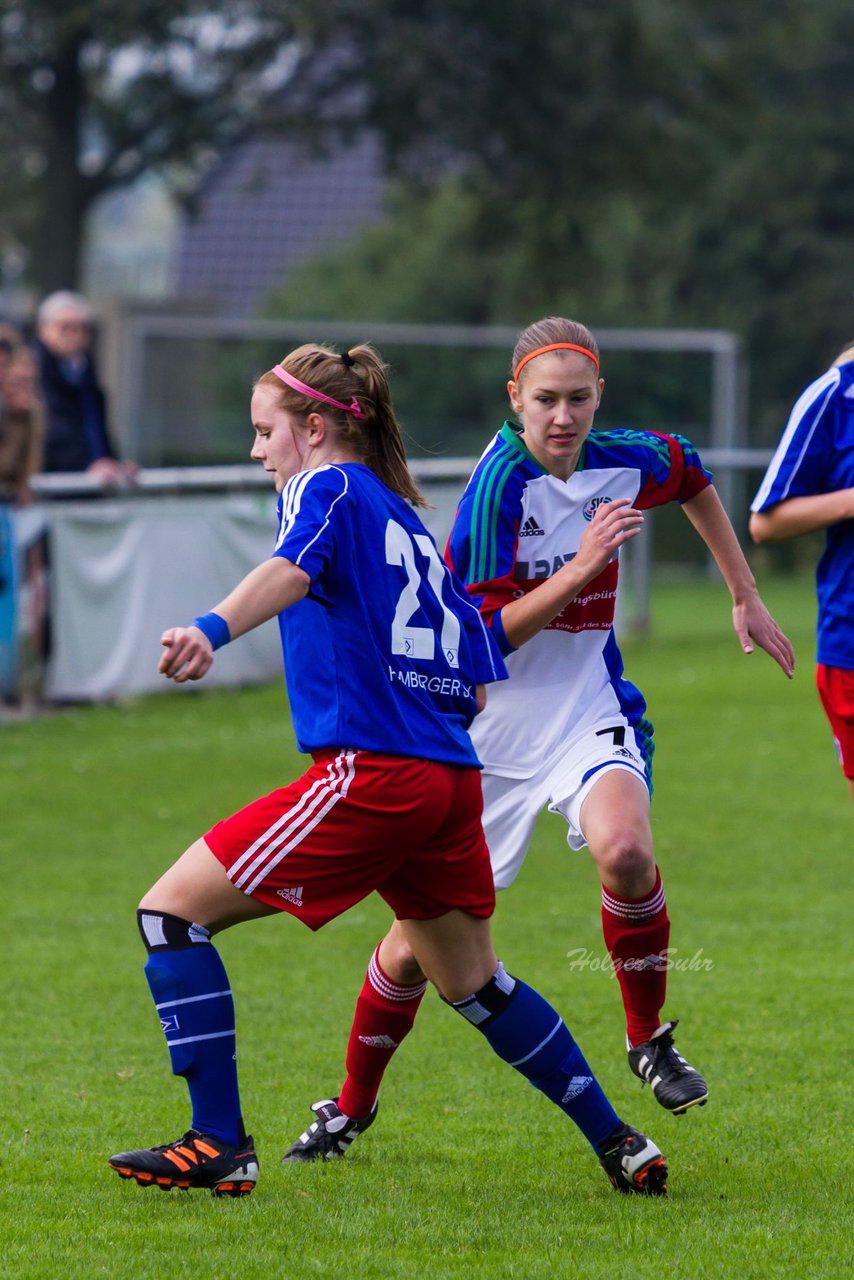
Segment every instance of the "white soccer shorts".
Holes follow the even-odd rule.
[[[589,726],[552,756],[534,776],[522,779],[499,776],[485,769],[482,778],[484,805],[483,823],[490,854],[496,889],[506,888],[513,882],[525,859],[538,816],[545,807],[563,816],[568,825],[567,842],[575,852],[587,846],[580,822],[581,807],[590,790],[604,774],[616,769],[626,770],[638,777],[651,789],[649,762],[651,751],[650,737],[630,726],[619,713]]]

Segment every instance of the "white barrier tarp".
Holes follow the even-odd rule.
[[[193,617],[214,607],[250,569],[271,554],[276,534],[275,497],[235,496],[172,497],[57,504],[49,509],[52,653],[46,680],[46,696],[56,700],[100,699],[164,688],[167,682],[156,670],[161,650],[160,635],[167,627],[188,624]],[[219,652],[205,685],[238,685],[271,679],[282,670],[277,624],[273,620]]]
[[[250,569],[271,555],[276,537],[275,493],[260,493],[116,497],[52,503],[45,510],[49,532],[52,651],[46,676],[45,695],[50,700],[97,700],[176,687],[157,674],[161,633],[169,626],[184,625],[219,602]],[[234,686],[264,682],[281,674],[281,651],[275,619],[217,652],[214,665],[202,686]],[[421,513],[442,548],[462,486],[451,484],[427,489],[435,508]]]

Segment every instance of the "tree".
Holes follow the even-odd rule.
[[[350,294],[387,300],[388,316],[410,305],[408,317],[511,321],[547,308],[574,310],[592,323],[724,326],[744,334],[756,371],[758,401],[772,405],[767,429],[777,430],[782,405],[853,330],[850,261],[854,224],[854,112],[854,13],[849,0],[716,0],[610,0],[606,6],[565,0],[295,0],[233,0],[226,17],[195,0],[0,0],[0,115],[6,144],[0,158],[5,210],[0,249],[14,237],[32,246],[32,272],[42,289],[75,283],[82,221],[97,196],[156,167],[187,189],[205,161],[250,128],[287,129],[319,146],[335,132],[371,127],[384,139],[389,168],[406,186],[385,240],[371,237],[337,266],[334,290],[313,276],[333,312]]]
[[[559,0],[431,1],[428,19],[415,0],[361,0],[341,9],[338,29],[366,89],[364,116],[385,137],[390,165],[409,182],[409,197],[393,206],[391,220],[324,272],[322,262],[299,285],[333,314],[357,298],[406,319],[444,318],[512,322],[544,310],[566,309],[595,325],[682,325],[733,328],[746,340],[752,367],[759,440],[774,439],[791,398],[854,333],[850,263],[854,230],[854,112],[854,13],[848,0],[720,1],[712,7],[703,0],[618,0],[601,7]]]
[[[32,0],[26,5],[4,0],[0,6],[0,118],[5,142],[0,171],[6,197],[0,245],[23,244],[30,250],[31,275],[41,290],[75,286],[78,280],[82,232],[86,214],[99,196],[153,170],[165,171],[177,185],[195,176],[203,162],[253,124],[282,125],[301,91],[314,53],[309,43],[301,46],[298,37],[308,5],[262,0],[232,0],[226,10],[193,0]]]

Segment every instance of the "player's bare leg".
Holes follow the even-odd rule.
[[[140,911],[158,911],[188,919],[203,925],[212,935],[240,922],[278,913],[276,909],[258,901],[236,888],[228,878],[224,868],[201,837],[169,868],[143,897],[139,905]]]
[[[611,892],[630,899],[639,899],[649,894],[657,881],[649,812],[649,794],[645,783],[635,774],[626,769],[610,769],[594,784],[581,806],[581,825],[603,886]]]
[[[379,944],[378,957],[384,972],[397,983],[404,986],[417,984],[426,977],[415,958],[403,923],[395,919],[388,932]]]

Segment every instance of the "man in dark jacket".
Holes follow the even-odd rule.
[[[50,472],[89,472],[107,483],[123,483],[135,477],[136,465],[118,461],[108,435],[105,399],[92,354],[93,312],[86,298],[72,291],[59,291],[45,298],[37,312],[37,334],[34,346],[46,412],[46,429],[44,447],[44,470]]]

